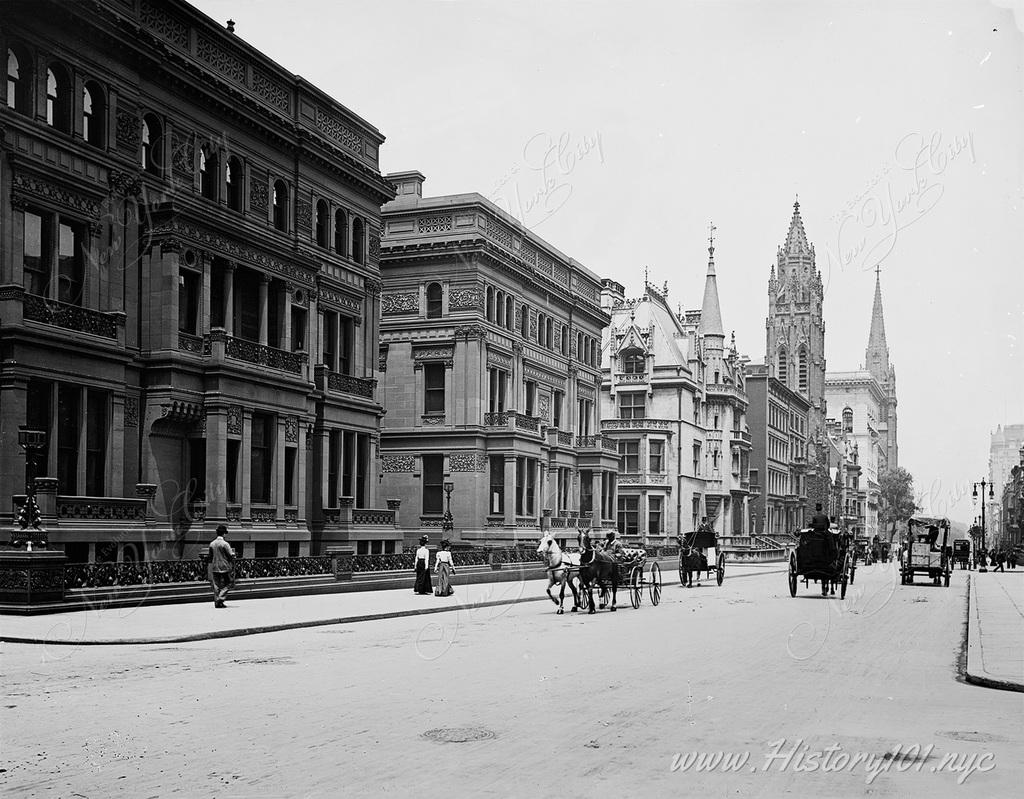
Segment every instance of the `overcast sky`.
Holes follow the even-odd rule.
[[[929,510],[971,521],[971,483],[988,474],[989,434],[998,423],[1024,423],[1024,13],[1006,9],[1018,0],[886,2],[635,2],[544,0],[378,0],[371,2],[244,0],[197,0],[196,6],[220,22],[235,19],[236,33],[382,130],[381,171],[421,170],[427,196],[474,191],[489,197],[566,254],[639,295],[645,266],[659,288],[667,280],[671,303],[697,309],[701,303],[709,221],[716,225],[716,259],[724,324],[755,363],[764,361],[768,274],[788,229],[795,195],[825,283],[826,355],[830,372],[861,368],[868,336],[876,265],[880,265],[888,342],[898,381],[900,465],[910,470]]]

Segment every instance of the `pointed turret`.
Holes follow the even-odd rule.
[[[886,340],[880,282],[880,268],[876,267],[876,282],[869,338],[865,361],[867,368],[881,385],[885,385],[888,381],[890,369],[889,358],[889,353]]]
[[[716,343],[719,349],[724,348],[724,329],[721,316],[714,261],[714,254],[713,233],[715,229],[712,223],[710,230],[709,243],[709,258],[705,288],[698,334],[704,337],[713,336],[720,337],[720,341]]]
[[[804,254],[809,253],[811,249],[808,242],[799,210],[800,206],[798,199],[794,204],[794,208],[789,229],[783,250],[784,254],[789,255]]]

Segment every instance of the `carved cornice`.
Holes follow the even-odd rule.
[[[19,171],[14,173],[12,184],[12,199],[18,198],[24,200],[30,197],[36,197],[86,216],[94,220],[98,220],[100,213],[100,201],[78,192],[25,173]]]

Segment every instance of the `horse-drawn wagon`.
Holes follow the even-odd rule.
[[[788,578],[791,597],[796,596],[799,579],[803,578],[805,586],[814,581],[821,583],[822,596],[835,595],[836,586],[840,586],[840,598],[845,598],[848,583],[852,582],[854,560],[849,544],[849,537],[829,531],[816,531],[808,528],[797,532],[798,545],[790,554]]]
[[[695,574],[697,581],[697,586],[700,587],[702,578],[710,581],[713,577],[719,586],[723,583],[725,568],[725,560],[724,553],[720,551],[717,537],[713,530],[705,528],[682,534],[678,538],[680,547],[679,554],[679,574],[681,586],[692,587]]]
[[[950,526],[948,519],[916,516],[908,520],[908,534],[901,564],[901,584],[913,584],[915,574],[923,574],[932,580],[935,585],[943,584],[949,588],[952,565],[952,550],[948,545]]]

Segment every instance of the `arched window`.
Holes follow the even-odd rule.
[[[7,52],[7,104],[10,109],[23,114],[28,114],[31,94],[31,61],[27,54],[19,47],[10,47]]]
[[[545,324],[545,346],[549,349],[553,348],[553,320],[547,317]]]
[[[343,256],[347,255],[348,224],[346,210],[340,209],[335,212],[334,248],[336,253]]]
[[[560,337],[561,341],[560,348],[560,352],[564,355],[568,355],[568,327],[562,324]]]
[[[61,131],[70,132],[70,92],[68,74],[61,66],[54,64],[47,69],[46,100],[46,114],[47,124]]]
[[[494,321],[500,326],[504,326],[505,294],[498,290],[495,295],[495,317]]]
[[[442,315],[442,288],[441,284],[436,282],[428,285],[426,292],[427,310],[426,314],[427,318],[440,318]]]
[[[147,114],[143,119],[142,130],[142,141],[141,164],[143,169],[149,173],[159,175],[162,161],[161,151],[162,141],[162,129],[158,118],[151,114]]]
[[[583,336],[581,332],[577,332],[576,349],[576,359],[581,362],[584,360],[583,341]]]
[[[232,156],[228,159],[226,167],[226,179],[227,201],[228,206],[233,210],[239,211],[243,211],[243,184],[244,174],[241,162],[237,157]]]
[[[326,200],[320,199],[316,205],[315,233],[317,246],[328,247],[328,230],[329,208]]]
[[[362,220],[358,217],[353,221],[352,236],[352,258],[356,263],[361,264],[364,262],[364,225]]]
[[[788,385],[788,360],[785,348],[781,348],[778,352],[776,374],[777,379]]]
[[[853,410],[849,407],[845,407],[842,413],[843,425],[844,432],[853,433]]]
[[[536,341],[539,345],[543,343],[545,321],[546,317],[543,313],[538,313],[537,320]]]
[[[524,338],[528,338],[529,326],[529,310],[527,305],[523,304],[520,309],[520,335]]]
[[[638,350],[629,350],[622,354],[621,358],[623,374],[642,374],[646,372],[646,359],[643,353]]]
[[[485,313],[487,321],[494,321],[494,305],[495,293],[493,287],[488,287],[486,291],[486,306]]]
[[[279,180],[274,183],[273,200],[273,222],[275,227],[279,230],[286,232],[288,231],[289,200],[287,187],[284,181]]]
[[[102,89],[95,81],[90,81],[85,84],[83,91],[83,137],[86,142],[97,147],[103,147],[105,143],[105,103]]]
[[[207,146],[202,146],[199,151],[200,192],[203,197],[213,200],[217,200],[218,171],[216,154]]]
[[[512,296],[507,296],[505,303],[505,327],[509,330],[514,330],[515,319],[514,318],[514,302]]]
[[[801,346],[798,352],[798,376],[799,390],[806,393],[808,389],[808,363],[806,347]]]

